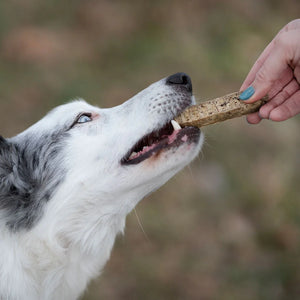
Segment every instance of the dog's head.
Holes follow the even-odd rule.
[[[9,139],[0,138],[0,209],[7,225],[15,230],[32,227],[41,217],[47,208],[53,211],[72,211],[76,206],[91,207],[100,213],[128,213],[139,200],[162,185],[196,156],[202,144],[203,137],[199,129],[191,127],[181,128],[173,121],[174,117],[188,106],[194,103],[190,78],[185,73],[178,73],[153,84],[120,106],[107,109],[101,109],[90,105],[83,101],[77,101],[57,107],[49,113],[44,118],[16,137]]]

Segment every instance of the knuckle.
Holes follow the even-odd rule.
[[[286,25],[285,24],[286,31],[292,30],[296,28],[299,28],[300,26],[300,19],[296,19],[291,21]]]
[[[293,50],[297,45],[297,40],[295,37],[295,33],[292,31],[287,31],[278,36],[276,40],[276,47],[280,49],[281,49],[281,53],[285,55],[286,57],[290,57],[292,55],[293,51]]]
[[[263,82],[267,81],[267,75],[265,69],[266,68],[261,68],[256,75],[255,80],[257,81],[255,82],[261,83],[265,83]]]
[[[284,106],[282,111],[284,116],[285,116],[286,120],[287,119],[293,116],[293,111],[291,107],[289,106]]]
[[[277,47],[284,48],[287,46],[287,42],[288,42],[287,36],[288,36],[286,32],[282,33],[284,34],[279,35],[276,39],[276,43],[275,43]]]
[[[288,99],[290,96],[290,92],[287,90],[283,90],[281,93],[281,97],[284,99]]]
[[[290,22],[283,27],[283,32],[288,32],[291,28],[293,21]]]
[[[291,94],[290,92],[286,90],[282,90],[281,92],[274,97],[272,103],[273,101],[274,106],[276,106],[280,105],[284,102],[289,98],[290,98]]]

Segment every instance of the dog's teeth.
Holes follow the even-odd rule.
[[[175,131],[176,130],[180,130],[181,128],[181,127],[175,120],[171,120],[171,123]]]
[[[130,159],[134,158],[133,157],[137,155],[137,153],[136,152],[132,152],[129,158]]]

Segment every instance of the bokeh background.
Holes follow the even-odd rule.
[[[118,237],[111,257],[101,277],[93,282],[83,297],[84,300],[105,299],[274,299],[299,299],[300,295],[300,141],[299,137],[300,121],[299,116],[282,123],[263,122],[256,126],[248,125],[243,117],[205,128],[206,142],[203,151],[193,163],[158,191],[142,201],[128,217],[125,236]],[[153,82],[179,71],[187,72],[192,78],[197,101],[218,96],[238,90],[249,69],[265,46],[285,24],[299,16],[300,4],[298,0],[270,1],[250,0],[240,1],[236,0],[222,1],[215,0],[197,1],[190,0],[114,1],[11,0],[0,2],[0,133],[5,136],[15,135],[39,119],[50,109],[73,98],[82,97],[94,104],[105,108],[118,105]]]

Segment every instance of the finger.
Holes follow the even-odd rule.
[[[289,31],[294,30],[296,30],[300,28],[300,18],[298,19],[293,20],[284,26],[279,32],[280,33]]]
[[[293,71],[288,65],[285,70],[283,72],[280,78],[274,82],[268,94],[270,100],[274,97],[281,91],[285,88],[285,86],[289,84],[293,79],[294,77]]]
[[[267,46],[256,61],[253,66],[249,72],[240,89],[240,92],[244,90],[254,81],[255,77],[255,76],[258,71],[262,66],[271,52],[272,52],[275,45],[275,42],[279,36],[283,33],[287,31],[287,28],[292,29],[294,29],[294,24],[291,24],[294,22],[290,22],[290,23],[283,27],[276,35],[273,39]]]
[[[285,101],[289,98],[299,89],[299,85],[297,81],[293,79],[284,87],[282,91],[281,91],[274,97],[268,102],[260,108],[259,113],[261,117],[265,119],[269,119],[270,112],[275,108],[282,104]]]
[[[276,42],[280,37],[288,32],[299,29],[300,27],[300,19],[297,19],[290,22],[282,28],[268,45],[261,54],[254,64],[243,83],[240,89],[240,91],[244,91],[247,87],[251,85],[255,78],[255,76],[258,71],[262,66],[271,52],[272,52],[275,46]]]
[[[259,70],[256,74],[254,81],[251,85],[252,89],[252,94],[255,90],[255,92],[245,103],[250,103],[254,102],[263,97],[269,92],[271,88],[278,79],[281,78],[282,74],[286,69],[288,65],[287,58],[286,60],[285,46],[282,45],[273,50],[273,52],[269,55],[264,64]]]
[[[283,121],[288,119],[300,113],[300,90],[296,92],[282,104],[271,111],[269,117],[272,121]]]
[[[294,76],[300,86],[300,63],[294,70]]]
[[[244,81],[240,89],[240,91],[242,91],[246,89],[254,80],[257,72],[262,66],[267,58],[271,52],[274,46],[274,40],[272,40],[261,54],[252,67]]]
[[[246,118],[248,123],[251,124],[258,124],[261,120],[261,119],[258,112],[254,113],[248,114]]]
[[[266,95],[270,90],[276,80],[282,76],[282,74],[289,65],[296,65],[298,60],[299,53],[294,51],[298,48],[298,42],[297,37],[292,31],[283,33],[277,38],[275,47],[268,57],[263,65],[257,73],[253,82],[249,88],[245,95],[241,94],[241,99],[247,99],[246,103],[251,103],[256,101]]]

